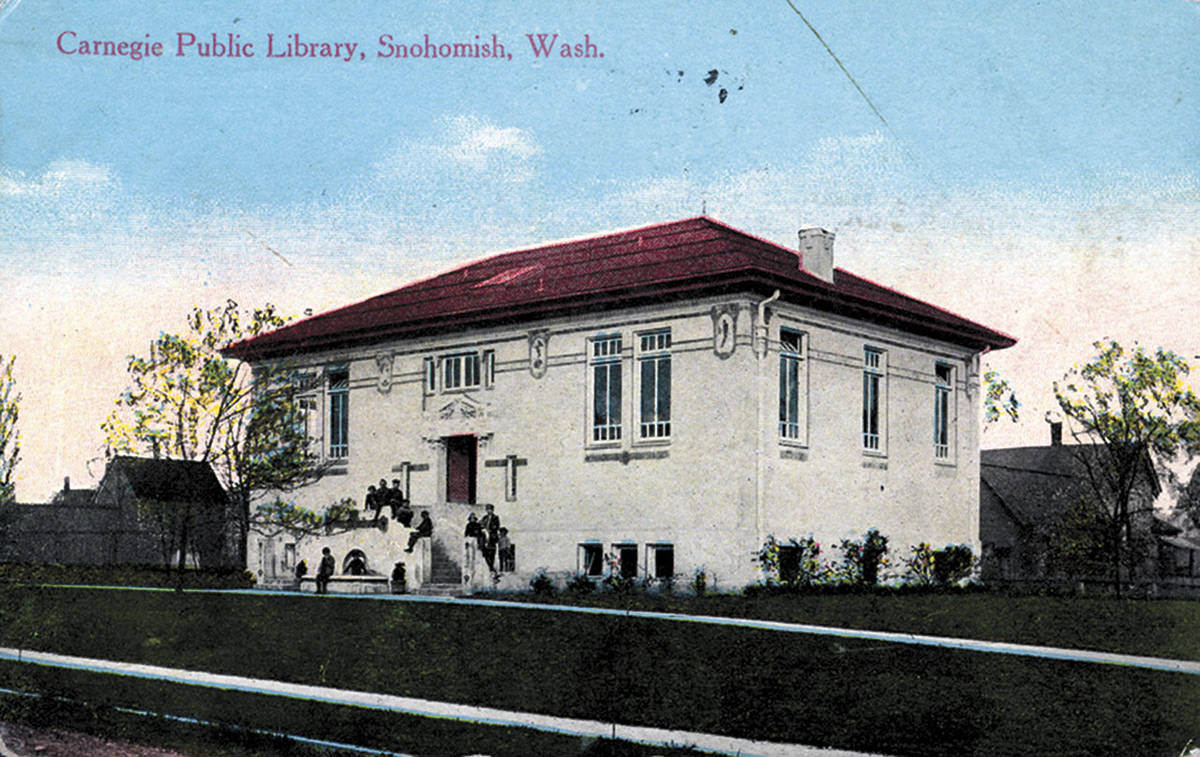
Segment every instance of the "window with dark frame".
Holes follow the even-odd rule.
[[[778,563],[779,581],[786,583],[792,583],[796,581],[799,575],[800,565],[800,547],[793,545],[779,545],[778,550]]]
[[[953,369],[950,365],[938,363],[935,369],[936,375],[934,401],[934,444],[935,458],[948,461],[951,457],[951,418],[952,408],[951,401],[953,389]]]
[[[622,369],[621,360],[622,339],[620,335],[601,335],[591,340],[592,390],[592,409],[591,440],[596,443],[621,440]]]
[[[442,391],[450,391],[478,387],[481,383],[480,353],[476,352],[470,352],[443,356],[441,360]]]
[[[653,569],[654,579],[669,579],[675,574],[674,561],[674,545],[666,543],[647,545],[647,567]]]
[[[485,389],[490,389],[494,387],[495,377],[495,355],[494,350],[484,350],[481,357],[481,382]]]
[[[598,543],[581,543],[578,550],[579,572],[584,575],[591,577],[602,577],[604,565],[602,545]]]
[[[349,425],[348,408],[349,373],[347,369],[338,369],[329,371],[328,380],[329,384],[328,393],[330,422],[329,435],[330,440],[329,453],[331,458],[340,459],[348,457],[348,429]]]
[[[640,396],[640,437],[644,439],[667,438],[671,437],[671,331],[667,329],[639,334]]]
[[[638,549],[636,543],[621,543],[613,546],[619,563],[620,577],[628,579],[635,579],[638,575]]]
[[[318,403],[316,397],[307,396],[297,398],[297,405],[296,430],[305,437],[305,448],[307,452],[319,457],[320,453],[320,447],[318,439],[318,426],[319,416],[317,412]]]
[[[882,414],[883,410],[881,395],[885,365],[883,351],[868,346],[864,351],[862,417],[862,444],[865,451],[881,451]]]
[[[431,357],[427,357],[423,359],[423,390],[426,395],[430,395],[436,393],[437,389],[437,384],[436,361]]]
[[[784,328],[780,332],[779,412],[779,436],[785,440],[803,441],[807,398],[804,384],[805,336],[802,332]]]

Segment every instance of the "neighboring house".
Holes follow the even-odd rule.
[[[895,543],[978,543],[980,354],[1014,345],[1015,339],[833,266],[833,234],[819,228],[800,231],[800,251],[773,244],[701,216],[494,256],[232,346],[225,353],[255,363],[291,361],[307,376],[301,390],[314,450],[333,470],[295,495],[298,503],[318,509],[349,495],[361,502],[367,485],[396,478],[417,511],[430,510],[435,524],[432,565],[420,567],[418,583],[471,571],[461,537],[468,514],[493,504],[515,547],[511,585],[520,585],[537,568],[599,576],[617,562],[625,575],[659,577],[703,570],[725,587],[741,586],[758,576],[752,558],[769,534],[781,538],[811,534],[826,544],[877,527]],[[302,559],[314,573],[322,546],[331,545],[340,565],[353,548],[365,553],[372,572],[387,574],[395,561],[414,560],[400,550],[408,531],[394,522],[386,533],[365,529],[327,538],[253,537],[249,548],[265,579]]]
[[[1087,474],[1086,460],[1099,467],[1103,449],[1092,445],[1063,445],[1061,423],[1051,423],[1051,445],[982,450],[980,473],[980,532],[985,580],[1038,580],[1053,577],[1054,570],[1049,560],[1051,544],[1057,525],[1073,506],[1096,502],[1097,493]],[[1137,525],[1158,539],[1175,536],[1180,532],[1156,517],[1151,508],[1161,489],[1152,463],[1147,455],[1132,494],[1131,505]],[[1155,574],[1159,569],[1153,554],[1150,561],[1140,569],[1143,574]]]
[[[238,550],[230,530],[230,509],[228,499],[208,463],[118,456],[109,461],[103,478],[96,490],[70,489],[69,480],[49,504],[18,504],[18,514],[0,558],[7,562],[55,564],[113,564],[146,565],[178,564],[179,542],[186,532],[187,564],[199,567],[232,567],[238,563]]]
[[[64,480],[64,489],[55,494],[49,503],[15,503],[0,544],[0,561],[45,564],[101,564],[111,562],[120,549],[120,540],[113,526],[116,514],[108,509],[96,508],[93,503],[94,489],[72,489],[69,480]]]
[[[1158,573],[1163,576],[1194,578],[1200,578],[1200,530],[1186,513],[1176,511],[1155,519],[1153,529],[1156,539]]]

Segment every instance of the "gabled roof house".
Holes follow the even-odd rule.
[[[981,353],[1014,345],[1012,337],[833,266],[833,234],[820,228],[800,231],[798,250],[777,245],[704,216],[498,254],[231,346],[226,354],[255,363],[286,362],[300,369],[313,451],[329,463],[330,474],[299,493],[300,503],[319,508],[350,495],[362,503],[367,485],[393,479],[416,510],[430,510],[435,526],[427,560],[452,563],[472,582],[474,556],[461,537],[468,515],[492,504],[516,551],[502,578],[519,583],[535,570],[656,577],[702,570],[731,587],[755,578],[752,556],[768,535],[837,539],[877,527],[900,544],[922,541],[978,543],[979,360]],[[337,537],[249,545],[265,577],[288,570],[298,557],[315,566],[322,543],[365,552],[365,530]],[[391,536],[371,543],[374,565],[420,560],[396,549],[407,527],[394,525]]]
[[[177,564],[180,534],[187,530],[187,563],[197,567],[233,567],[240,557],[231,535],[232,522],[228,499],[209,463],[119,455],[108,461],[103,478],[95,489],[72,489],[68,480],[48,504],[17,505],[17,517],[5,545],[0,545],[0,559],[11,562],[106,565],[158,565]]]
[[[1108,456],[1103,447],[1091,444],[1062,444],[1062,423],[1051,424],[1051,444],[1044,446],[1030,446],[982,450],[980,474],[981,539],[985,580],[1038,581],[1063,578],[1049,560],[1056,531],[1073,506],[1093,507],[1103,494],[1089,476],[1089,468],[1099,477]],[[1200,577],[1200,544],[1186,519],[1153,509],[1162,489],[1151,455],[1143,453],[1131,491],[1131,524],[1140,535],[1152,541],[1143,561],[1131,578],[1142,579],[1173,576]]]

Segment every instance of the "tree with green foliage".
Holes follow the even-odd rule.
[[[1021,404],[1007,380],[1001,377],[998,371],[993,369],[985,372],[983,376],[984,406],[984,419],[985,427],[997,421],[1002,417],[1006,417],[1014,423],[1018,421]]]
[[[1119,593],[1122,573],[1144,558],[1144,523],[1148,523],[1153,502],[1138,493],[1140,481],[1157,476],[1154,465],[1182,454],[1200,453],[1200,400],[1186,382],[1190,369],[1186,360],[1162,347],[1150,352],[1137,344],[1130,350],[1113,340],[1095,342],[1098,354],[1084,366],[1075,366],[1052,388],[1077,443],[1073,454],[1090,487],[1089,512],[1072,512],[1072,517],[1088,527],[1074,530],[1075,535],[1092,531],[1103,534],[1099,545],[1074,545],[1073,550],[1092,554],[1097,546],[1107,552],[1110,575]]]
[[[285,325],[286,321],[271,305],[246,311],[230,300],[223,306],[208,310],[194,307],[183,333],[162,333],[153,341],[147,356],[129,356],[127,366],[130,385],[116,400],[117,407],[103,423],[107,454],[136,454],[159,458],[209,462],[231,500],[232,535],[244,565],[247,533],[274,518],[307,523],[320,517],[296,507],[256,506],[256,499],[305,485],[319,477],[324,469],[312,453],[306,434],[303,409],[296,397],[299,376],[285,363],[254,366],[224,358],[220,349]],[[175,533],[181,571],[185,564],[189,529],[195,528],[197,513],[171,513],[168,522]]]
[[[16,518],[14,472],[20,460],[20,438],[17,426],[21,396],[17,391],[14,370],[16,355],[5,360],[0,356],[0,421],[0,546],[7,540],[7,533]]]
[[[15,469],[20,459],[20,438],[17,426],[21,396],[17,391],[14,370],[16,358],[14,354],[6,361],[0,355],[0,414],[0,504],[7,504],[15,501],[15,485],[13,479]]]

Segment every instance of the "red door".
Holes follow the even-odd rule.
[[[477,439],[474,435],[446,437],[447,484],[446,499],[450,502],[474,504],[476,500]]]

